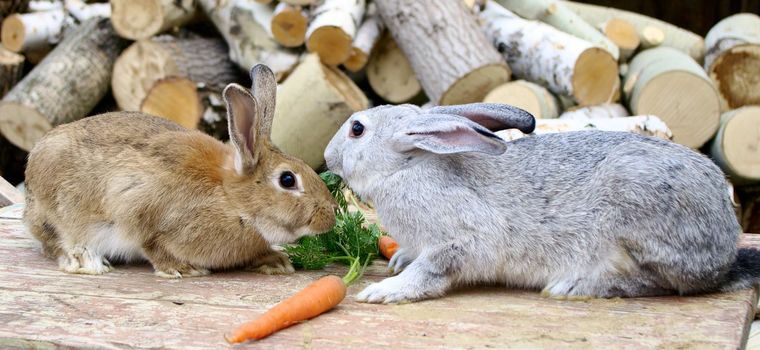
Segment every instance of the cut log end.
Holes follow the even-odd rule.
[[[0,29],[0,36],[4,47],[14,52],[19,52],[23,49],[23,45],[25,41],[25,34],[26,32],[24,24],[19,15],[14,14],[5,18],[2,23],[2,29]]]
[[[306,30],[307,30],[308,20],[304,15],[300,7],[289,7],[277,13],[272,17],[271,26],[272,35],[277,42],[286,47],[296,47],[300,46],[304,43]]]
[[[554,97],[542,87],[536,85],[525,81],[514,81],[499,86],[488,93],[482,102],[489,103],[498,103],[512,105],[520,108],[530,113],[536,118],[542,119],[547,118],[556,118],[558,115],[558,107]]]
[[[574,67],[574,71],[572,81],[573,91],[573,95],[580,105],[595,105],[615,101],[618,95],[620,80],[619,82],[618,67],[617,62],[608,52],[600,48],[594,47],[586,50],[579,56]]]
[[[114,28],[119,35],[125,38],[136,40],[145,39],[159,32],[163,23],[164,14],[163,9],[157,0],[111,0],[112,12],[111,20]]]
[[[349,108],[354,111],[359,111],[367,108],[368,103],[365,95],[354,83],[338,70],[336,68],[327,66],[321,66],[325,78],[328,83],[328,86],[334,90],[334,92],[338,94]]]
[[[751,106],[736,111],[736,114],[725,124],[725,128],[721,139],[722,157],[730,166],[735,176],[754,181],[760,181],[760,106]]]
[[[47,118],[34,109],[17,103],[9,102],[4,102],[0,107],[0,132],[13,144],[26,151],[31,151],[35,143],[53,128]]]
[[[122,110],[138,111],[143,99],[155,81],[167,76],[175,75],[178,69],[168,51],[161,48],[160,45],[148,40],[134,43],[122,53],[116,61],[112,78],[112,90],[117,103]],[[143,77],[138,79],[134,76]]]
[[[711,65],[708,73],[715,83],[720,95],[722,110],[726,110],[735,109],[747,105],[755,105],[760,104],[760,45],[752,44],[747,44],[732,47],[719,55]]]
[[[366,72],[369,84],[374,91],[385,100],[391,103],[402,103],[410,100],[421,93],[422,88],[408,59],[389,33],[385,33],[381,38],[368,62]]]
[[[719,124],[720,103],[713,87],[705,78],[686,71],[670,71],[653,78],[641,88],[635,103],[631,108],[635,113],[657,115],[674,131],[674,141],[681,144],[694,148],[700,147],[715,134]],[[690,101],[689,103],[679,104],[677,108],[673,105],[673,100],[680,101]],[[697,115],[703,117],[695,119]]]
[[[350,52],[349,57],[343,64],[348,70],[353,72],[357,72],[366,66],[369,58],[367,54],[361,50],[355,47],[353,47]]]
[[[447,91],[444,92],[439,101],[439,105],[450,105],[470,103],[482,101],[488,92],[510,80],[511,72],[506,63],[494,63],[477,68],[472,70],[452,84]]]
[[[622,50],[625,51],[634,51],[640,44],[640,39],[635,27],[627,21],[618,18],[614,18],[605,23],[603,30],[606,36]]]
[[[653,26],[645,26],[639,34],[641,45],[645,48],[650,48],[658,46],[662,44],[665,40],[665,34],[663,30],[657,27]]]
[[[307,41],[307,47],[309,51],[317,53],[323,63],[329,65],[337,65],[342,63],[348,59],[352,45],[352,38],[339,27],[333,26],[324,26],[318,28],[312,32]]]
[[[150,114],[171,120],[184,127],[191,129],[197,128],[203,112],[200,97],[197,91],[196,84],[189,79],[177,77],[169,77],[156,82],[147,94],[140,108],[141,112]]]

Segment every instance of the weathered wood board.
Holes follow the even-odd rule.
[[[303,349],[374,348],[564,348],[741,348],[746,341],[750,322],[754,315],[757,295],[755,290],[690,297],[669,297],[576,301],[566,301],[541,298],[537,292],[509,290],[497,287],[481,287],[457,291],[442,299],[402,305],[373,305],[356,303],[352,298],[365,284],[383,279],[384,271],[379,260],[359,284],[350,288],[348,298],[334,310],[310,321],[292,327],[261,341],[228,347],[222,335],[238,324],[255,317],[285,297],[294,293],[328,271],[301,272],[288,276],[267,276],[242,271],[219,273],[204,277],[178,280],[166,280],[153,275],[149,266],[117,266],[116,271],[100,276],[71,275],[58,271],[54,262],[43,257],[36,242],[25,232],[19,219],[21,205],[0,209],[0,349],[77,347],[114,349],[133,348],[212,349],[236,348]],[[751,245],[760,246],[760,237],[751,237]],[[330,272],[341,273],[342,268],[333,268]]]

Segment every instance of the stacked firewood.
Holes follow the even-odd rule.
[[[508,103],[526,109],[538,118],[536,134],[588,129],[627,131],[668,139],[709,154],[724,170],[739,192],[737,198],[750,198],[748,189],[760,182],[760,16],[744,13],[723,19],[704,37],[662,21],[627,11],[567,1],[549,0],[116,0],[98,2],[79,0],[11,0],[0,5],[2,48],[0,55],[0,83],[4,97],[0,104],[0,129],[5,141],[27,152],[43,134],[56,126],[107,110],[141,111],[167,118],[189,128],[197,128],[225,141],[227,134],[222,89],[231,82],[250,84],[246,72],[257,63],[267,64],[279,78],[276,115],[272,130],[274,142],[286,152],[301,158],[316,169],[323,165],[322,151],[332,135],[350,114],[383,103],[413,103],[423,107],[474,102]],[[512,130],[499,133],[508,140],[528,136]]]

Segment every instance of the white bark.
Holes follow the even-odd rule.
[[[16,52],[21,52],[45,49],[57,43],[61,40],[63,30],[66,20],[64,9],[44,12],[39,12],[24,14],[16,14],[6,17],[3,23],[2,33],[3,45],[10,50]]]
[[[524,137],[530,137],[532,135],[589,130],[615,131],[630,132],[637,133],[642,135],[655,137],[668,140],[672,138],[672,134],[669,128],[662,120],[655,116],[650,115],[625,117],[576,119],[542,119],[536,120],[536,130],[530,135],[526,135],[518,130],[514,129],[503,130],[495,133],[500,137],[508,141],[515,140]]]
[[[324,63],[331,65],[337,65],[349,58],[351,43],[356,35],[366,7],[365,0],[324,0],[313,9],[306,34],[308,50],[318,54]],[[328,31],[330,32],[320,35],[320,31]]]
[[[613,18],[618,18],[626,20],[636,27],[640,34],[647,27],[653,27],[657,28],[665,35],[661,45],[677,49],[686,53],[699,62],[702,60],[705,53],[705,43],[703,38],[696,34],[663,21],[639,14],[627,11],[595,5],[586,4],[568,1],[564,1],[564,4],[589,23],[601,23]]]
[[[281,47],[271,37],[270,28],[272,9],[268,6],[245,0],[228,0],[220,3],[216,0],[198,0],[201,7],[212,20],[216,27],[225,39],[230,49],[230,59],[243,69],[247,71],[255,65],[261,63],[267,65],[280,80],[291,71],[298,61],[298,55]]]
[[[497,0],[501,5],[524,18],[532,20],[538,20],[551,25],[560,30],[585,40],[605,49],[612,55],[615,60],[619,60],[619,48],[610,40],[601,33],[593,26],[585,21],[567,7],[563,2],[555,0]]]
[[[625,107],[619,104],[601,104],[603,105],[589,106],[580,108],[564,112],[559,117],[559,119],[568,120],[604,119],[630,116],[630,114]]]
[[[348,59],[344,62],[344,66],[348,69],[354,72],[361,70],[366,64],[374,46],[378,42],[385,27],[374,3],[370,3],[367,8],[364,20],[358,30],[352,44],[351,52]]]
[[[707,49],[704,65],[705,69],[709,70],[714,60],[722,53],[726,50],[737,45],[750,44],[760,45],[760,16],[750,13],[741,13],[725,18],[712,27],[705,37],[705,42]]]
[[[554,28],[542,22],[525,20],[490,0],[480,14],[482,29],[506,59],[516,76],[543,85],[556,94],[572,96],[581,104],[596,104],[613,100],[615,85],[618,79],[617,64],[611,55],[599,56],[587,64],[594,64],[593,68],[579,63],[583,55],[593,54],[593,50],[600,50],[599,54],[606,52],[598,49],[588,42]],[[593,69],[597,78],[585,80],[584,75],[590,74]],[[586,84],[591,86],[592,94],[588,91]],[[584,89],[577,89],[582,83]],[[580,67],[587,70],[579,71]]]
[[[28,12],[39,12],[55,10],[63,10],[63,2],[60,0],[38,0],[36,1],[29,1],[29,5]]]
[[[72,16],[77,22],[82,22],[95,17],[111,17],[111,6],[107,3],[96,3],[88,4],[81,0],[65,0],[65,7],[71,17]]]

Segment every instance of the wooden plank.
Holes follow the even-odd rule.
[[[15,187],[6,180],[0,176],[0,207],[16,204],[24,202],[24,195]]]
[[[532,291],[506,290],[497,286],[460,289],[441,299],[401,305],[375,305],[356,303],[352,297],[367,285],[384,277],[384,262],[378,261],[359,284],[351,287],[347,299],[331,312],[278,333],[256,344],[250,343],[235,348],[262,346],[266,348],[482,348],[486,347],[601,348],[740,348],[746,341],[749,323],[754,314],[757,297],[755,290],[687,297],[668,297],[575,301],[547,299]],[[154,277],[148,265],[118,266],[116,271],[101,276],[71,275],[58,271],[55,262],[42,257],[38,243],[25,233],[18,218],[21,207],[0,209],[0,348],[90,347],[105,348],[161,348],[186,349],[226,348],[222,335],[238,324],[254,317],[326,273],[342,273],[346,268],[333,266],[327,271],[301,272],[288,276],[266,276],[243,271],[216,273],[206,277],[171,280]],[[742,245],[760,246],[760,236],[744,236]]]

